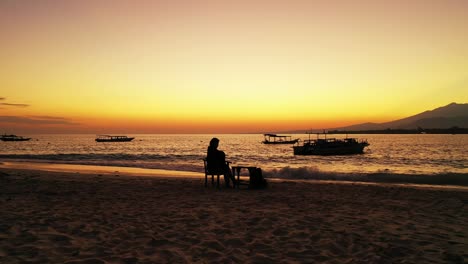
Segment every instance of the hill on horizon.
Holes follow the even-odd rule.
[[[450,103],[448,105],[431,110],[425,111],[421,113],[408,117],[388,122],[380,123],[371,123],[371,122],[342,127],[332,128],[328,128],[324,130],[354,131],[383,130],[390,129],[416,129],[420,128],[425,129],[446,129],[454,127],[464,128],[468,128],[468,103],[459,104],[455,103]],[[304,133],[304,130],[290,131],[287,133]]]
[[[383,123],[363,123],[344,127],[329,129],[330,130],[347,130],[351,131],[368,130],[400,129],[418,129],[418,127],[425,129],[447,129],[453,127],[459,127],[464,128],[468,127],[468,104],[462,104],[452,103],[445,106],[430,110],[405,118]]]

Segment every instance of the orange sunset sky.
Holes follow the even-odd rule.
[[[0,5],[0,133],[226,133],[278,131],[317,128],[330,128],[365,122],[386,122],[456,102],[468,102],[468,1],[464,0],[320,1],[254,1],[202,1],[118,1],[87,0],[79,1],[1,0]]]

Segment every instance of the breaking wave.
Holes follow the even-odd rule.
[[[334,172],[322,171],[315,167],[301,167],[297,168],[287,167],[264,171],[265,177],[285,179],[317,180],[353,181],[360,182],[392,183],[420,184],[441,185],[453,185],[468,186],[468,174],[460,173],[453,173],[421,174],[406,174],[390,173],[386,171],[378,171],[374,173],[356,173]]]

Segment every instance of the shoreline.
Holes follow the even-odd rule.
[[[333,183],[320,181],[272,181],[266,190],[227,189],[205,188],[202,177],[135,177],[131,175],[111,173],[105,174],[0,168],[0,262],[13,263],[35,262],[72,263],[274,263],[282,262],[357,263],[462,263],[468,260],[467,246],[468,192],[456,189],[416,188],[386,184]]]
[[[357,176],[345,178],[348,176],[336,177],[329,177],[327,172],[322,172],[310,171],[311,178],[287,178],[265,177],[270,181],[314,182],[331,183],[375,185],[388,185],[427,188],[452,189],[468,190],[468,175],[449,173],[435,176],[423,175],[388,174],[384,173],[377,173],[367,174],[361,177]],[[0,169],[15,169],[24,170],[75,173],[112,175],[113,174],[126,175],[136,177],[166,177],[171,178],[175,177],[190,178],[204,178],[204,172],[198,172],[178,170],[158,169],[118,166],[94,165],[75,164],[44,162],[20,161],[0,161]],[[461,184],[451,183],[447,183],[447,181],[455,181]]]
[[[191,178],[204,176],[204,173],[200,173],[187,171],[183,171],[160,169],[150,169],[134,167],[113,166],[91,165],[56,163],[47,163],[24,161],[0,161],[0,169],[23,169],[43,171],[64,172],[78,172],[92,174],[114,174],[118,173],[135,176],[173,177],[182,177]]]

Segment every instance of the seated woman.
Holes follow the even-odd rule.
[[[219,138],[212,138],[208,147],[207,152],[207,168],[210,173],[217,174],[223,174],[225,179],[226,187],[230,188],[230,180],[232,181],[234,186],[235,181],[228,163],[225,159],[225,153],[217,149],[219,144]]]

